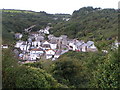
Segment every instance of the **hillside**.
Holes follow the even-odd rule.
[[[78,38],[80,41],[81,39],[86,41],[88,40],[92,40],[98,42],[102,40],[106,41],[106,40],[110,39],[108,40],[114,40],[118,34],[118,17],[117,19],[118,14],[118,10],[112,9],[104,9],[88,7],[84,7],[80,9],[73,12],[71,19],[67,22],[63,23],[59,23],[52,28],[51,33],[52,33],[57,36],[59,36],[63,34],[65,34],[69,36],[67,37],[74,38]]]
[[[50,23],[53,25],[59,22],[63,22],[63,18],[70,17],[71,17],[71,15],[65,14],[49,14],[43,11],[39,12],[30,11],[22,10],[15,10],[7,9],[3,9],[2,11],[2,15],[3,31],[2,29],[3,40],[7,42],[8,41],[10,41],[14,39],[13,37],[14,33],[18,32],[23,33],[23,30],[33,25],[37,25],[33,28],[33,31],[35,31],[45,27]],[[57,18],[57,20],[54,19]]]

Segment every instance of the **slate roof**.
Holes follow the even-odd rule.
[[[89,46],[95,43],[93,41],[89,41],[85,44],[87,44],[87,46]]]

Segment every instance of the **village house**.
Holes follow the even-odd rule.
[[[95,46],[93,41],[89,41],[85,44],[87,44],[87,51],[89,52],[90,51],[94,52],[97,51],[97,47]]]
[[[59,39],[59,37],[53,37],[48,41],[51,43],[58,43]]]
[[[57,44],[55,43],[50,43],[50,48],[54,50],[55,49],[57,49]]]
[[[44,53],[43,49],[39,48],[35,48],[30,50],[30,54],[37,54],[42,55]]]
[[[23,35],[20,33],[15,33],[15,38],[17,39],[21,39]]]
[[[69,41],[69,45],[68,43],[69,47],[69,49],[75,51],[77,48],[74,42],[75,41]]]
[[[44,34],[49,34],[49,31],[45,29],[44,32]]]
[[[25,42],[20,40],[17,42],[16,43],[15,47],[17,48],[21,48],[19,47]]]
[[[35,60],[40,59],[40,57],[44,52],[42,50],[34,49],[29,51],[31,52],[29,53],[20,53],[19,55],[19,59],[24,60],[29,60],[32,61],[30,60],[34,61],[32,60],[37,61]]]
[[[34,35],[29,35],[28,38],[32,39],[30,40],[35,40],[35,36]]]
[[[27,45],[26,44],[22,44],[21,46],[20,44],[20,50],[23,51],[27,51]]]
[[[32,46],[36,47],[40,47],[41,43],[41,42],[37,40],[38,41],[33,41],[32,44]]]
[[[84,48],[85,45],[83,44],[86,42],[77,40],[75,42],[76,47],[76,51],[82,51],[82,48]],[[84,46],[82,46],[82,45],[83,45]],[[84,49],[83,50],[84,52]]]
[[[48,40],[51,40],[54,36],[55,35],[50,35],[52,34],[48,35]]]
[[[19,55],[19,59],[23,59],[23,55],[25,54],[21,53]]]
[[[44,30],[45,35],[46,34],[49,34],[49,31],[50,27],[48,25]]]
[[[46,34],[50,34],[49,31],[49,29],[52,27],[47,26],[46,28],[42,29],[41,29],[38,31],[41,35],[43,33]]]
[[[44,36],[38,35],[40,36],[35,37],[35,40],[38,41],[43,41],[44,40]]]
[[[50,59],[50,58],[54,57],[55,53],[55,51],[51,49],[47,50],[45,50],[46,55],[46,59]]]
[[[82,43],[81,50],[83,52],[87,52],[87,44],[85,42],[83,45]]]
[[[30,39],[29,37],[27,41],[31,43],[32,41],[31,37]]]
[[[31,61],[35,61],[41,57],[37,54],[30,54],[29,59]]]
[[[31,49],[29,54],[30,60],[35,60],[40,59],[41,55],[45,54],[44,53],[44,51],[40,48],[36,49],[38,48],[33,48],[35,49]]]
[[[1,48],[6,49],[8,48],[8,45],[4,44],[5,45],[1,45]]]
[[[37,32],[30,32],[30,35],[35,37],[39,36],[39,33]]]
[[[38,31],[39,33],[40,34],[44,33],[44,29],[41,29]]]
[[[45,41],[42,45],[43,50],[47,50],[52,48],[50,48],[50,43],[47,41]]]

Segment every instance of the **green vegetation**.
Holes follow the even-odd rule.
[[[53,62],[54,61],[47,60],[43,60],[36,63],[30,63],[22,65],[18,65],[16,59],[12,58],[13,56],[10,59],[11,54],[7,54],[9,53],[9,50],[4,50],[3,53],[3,80],[4,86],[2,87],[15,88],[53,88],[51,87],[58,88],[119,88],[118,78],[118,74],[120,71],[118,63],[119,63],[119,55],[117,50],[115,51],[111,51],[107,54],[101,53],[103,52],[91,53],[74,52],[72,51],[67,53],[62,56],[57,60]],[[6,59],[6,53],[8,57]],[[7,67],[6,65],[7,62]]]
[[[31,66],[20,65],[19,66],[17,62],[19,62],[14,58],[13,54],[12,54],[8,52],[12,52],[9,49],[7,50],[3,50],[3,62],[2,60],[3,64],[3,81],[2,79],[3,84],[3,88],[55,88],[62,87],[62,84],[60,84],[49,74],[44,70],[42,69]]]
[[[3,88],[120,88],[119,82],[117,81],[120,81],[118,77],[120,71],[119,66],[120,55],[118,52],[120,49],[119,47],[118,50],[111,50],[111,44],[113,43],[117,36],[117,29],[118,31],[117,22],[117,11],[119,10],[109,9],[104,9],[88,7],[84,7],[76,11],[74,11],[72,17],[69,15],[63,14],[59,14],[51,15],[53,14],[48,14],[45,12],[37,12],[21,10],[3,10],[3,43],[9,44],[11,48],[3,50],[2,57],[3,70],[2,75],[3,73],[3,78],[2,82],[3,84]],[[18,64],[18,60],[15,58],[13,52],[12,54],[13,45],[15,40],[13,37],[14,33],[18,32],[25,33],[22,31],[32,25],[37,25],[33,30],[33,31],[38,30],[49,24],[47,23],[52,23],[52,27],[51,32],[52,33],[57,36],[64,34],[68,35],[68,37],[73,38],[77,38],[80,40],[93,40],[98,48],[100,50],[97,52],[78,52],[70,51],[61,56],[58,60],[54,61],[48,60],[40,60],[39,62],[33,63],[29,63],[21,65],[22,64]],[[67,18],[71,18],[68,22],[64,21],[61,19],[66,17]],[[100,51],[103,50],[103,49],[108,50],[108,53],[104,53]],[[53,18],[59,18],[58,20],[54,20]]]
[[[16,32],[23,33],[24,33],[24,29],[25,29],[33,25],[37,25],[31,30],[34,31],[39,30],[44,28],[49,24],[47,23],[51,23],[53,25],[57,24],[59,22],[63,22],[62,18],[66,17],[70,17],[70,15],[68,14],[49,14],[45,12],[35,12],[31,11],[19,10],[2,10],[2,22],[3,26],[2,31],[3,40],[5,43],[10,42],[12,41],[10,40],[14,41],[14,35]],[[54,20],[54,18],[58,18],[58,20]]]

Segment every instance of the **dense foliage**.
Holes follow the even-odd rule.
[[[2,82],[3,84],[3,88],[51,88],[64,87],[56,81],[53,77],[44,70],[42,69],[30,66],[20,65],[18,64],[16,59],[15,59],[13,54],[12,54],[8,52],[12,52],[8,49],[9,50],[3,50],[3,60],[2,58],[3,66],[3,78]]]

